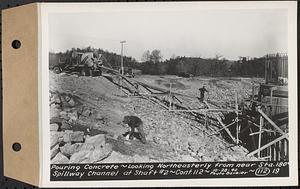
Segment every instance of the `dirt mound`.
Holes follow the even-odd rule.
[[[116,89],[115,85],[110,82],[110,81],[103,77],[88,77],[66,74],[67,73],[56,74],[51,71],[49,72],[50,90],[62,91],[68,93],[86,95],[90,97],[95,97],[100,98],[104,96],[109,97],[112,95],[117,95],[121,96],[124,95],[117,87]]]

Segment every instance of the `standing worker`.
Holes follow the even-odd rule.
[[[204,93],[207,92],[208,94],[208,92],[205,87],[204,85],[202,88],[199,88],[200,96],[200,98],[197,98],[201,101],[199,102],[203,102],[204,98]]]

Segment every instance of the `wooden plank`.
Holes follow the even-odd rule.
[[[157,99],[158,98],[148,98],[156,102],[163,107],[168,110],[168,107]]]
[[[162,96],[169,95],[165,93],[154,93],[150,94],[146,93],[148,94],[144,93],[140,93],[140,95],[145,96],[151,97]]]
[[[219,133],[221,131],[231,126],[235,123],[235,121],[229,124],[224,127],[222,127],[222,128],[218,130],[214,133],[208,136],[208,137]]]
[[[261,134],[266,131],[256,131],[258,132],[253,132],[248,135],[251,136],[259,134]],[[259,145],[260,145],[260,144],[259,143]]]
[[[144,87],[150,88],[158,91],[165,92],[170,92],[166,89],[162,88],[148,84],[144,83],[134,79],[129,79],[133,81],[134,81]],[[173,92],[172,91],[171,95],[176,95],[185,97],[193,99],[197,99],[196,97],[184,94]]]
[[[251,136],[252,143],[253,145],[253,149],[256,149],[257,147],[256,142],[253,136]],[[251,133],[253,132],[252,128],[250,127],[249,129]]]
[[[174,98],[181,104],[184,102],[177,97],[175,95]]]
[[[258,109],[258,112],[272,125],[277,131],[283,135],[286,133],[280,129],[266,114],[260,109]]]
[[[142,87],[152,94],[155,93],[153,91],[148,88],[144,86],[142,86]],[[166,92],[165,91],[165,93],[166,93]]]
[[[227,129],[224,123],[223,123],[219,117],[217,119],[221,125],[223,127],[224,127],[225,130],[234,142],[236,142],[236,140],[232,135],[230,131],[229,132],[228,127]]]
[[[252,156],[257,153],[261,151],[274,144],[283,139],[288,139],[288,135],[290,134],[287,133],[283,135],[265,145],[260,148],[259,148],[248,154],[247,153],[247,157]]]

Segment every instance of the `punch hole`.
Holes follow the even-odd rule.
[[[21,42],[18,40],[13,40],[12,45],[13,48],[15,49],[19,49],[21,46]]]
[[[16,152],[20,151],[21,149],[21,144],[16,142],[16,144],[15,142],[12,146],[12,149]]]

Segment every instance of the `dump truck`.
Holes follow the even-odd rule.
[[[71,52],[66,54],[65,57],[57,57],[58,61],[56,64],[52,66],[52,70],[57,74],[62,72],[69,73],[78,73],[83,76],[99,76],[103,73],[102,72],[101,68],[102,64],[101,54],[96,55],[95,53],[91,52],[84,52],[71,51]]]

